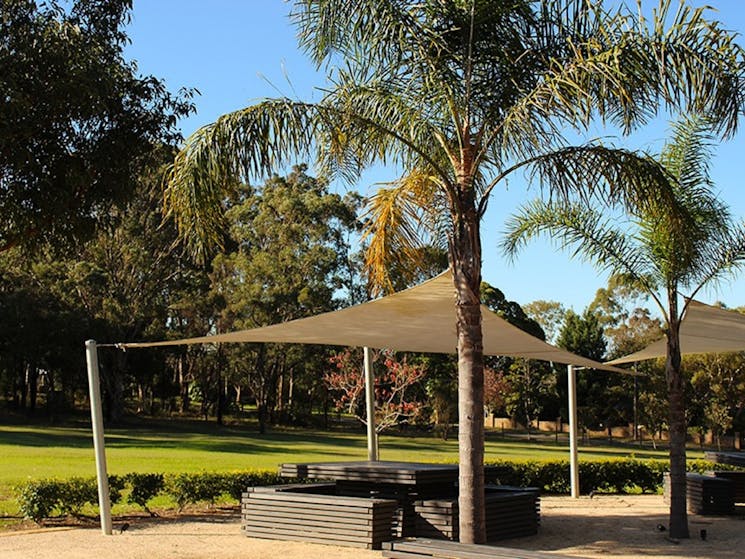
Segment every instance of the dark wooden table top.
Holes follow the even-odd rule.
[[[285,477],[355,481],[409,485],[414,485],[444,483],[456,483],[458,476],[458,466],[454,464],[440,464],[405,462],[381,461],[352,461],[344,462],[292,463],[281,465],[280,474]]]
[[[718,463],[738,466],[742,467],[745,466],[745,452],[741,451],[732,451],[728,452],[716,451],[705,451],[705,459]]]

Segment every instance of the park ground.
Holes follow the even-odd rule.
[[[350,548],[245,538],[241,533],[237,510],[218,509],[209,514],[169,516],[154,520],[133,516],[117,519],[114,526],[119,529],[126,520],[130,527],[123,533],[104,537],[96,525],[73,526],[0,532],[0,556],[4,559],[97,559],[101,557],[115,557],[122,559],[361,559],[381,557],[380,552]],[[661,495],[637,495],[629,496],[601,495],[593,498],[583,497],[579,499],[551,496],[543,498],[541,527],[537,536],[501,541],[499,545],[522,549],[541,550],[574,557],[628,559],[651,556],[660,559],[685,558],[740,558],[745,547],[745,516],[707,517],[693,515],[689,518],[692,538],[673,542],[657,527],[667,525],[667,508]],[[700,538],[701,530],[706,530],[706,540]]]
[[[184,420],[162,421],[133,421],[126,425],[106,430],[108,472],[120,475],[131,472],[154,473],[174,473],[209,471],[226,472],[256,469],[276,471],[282,462],[366,460],[367,450],[364,430],[347,426],[333,430],[278,428],[261,435],[253,424],[241,422],[221,427],[209,422]],[[0,530],[15,523],[18,511],[14,498],[14,487],[28,479],[84,477],[95,477],[95,464],[90,427],[82,420],[62,426],[30,425],[21,423],[0,425],[0,455],[4,464],[0,471]],[[504,432],[500,431],[487,432],[486,460],[508,459],[517,460],[552,460],[569,458],[567,438],[556,440],[553,434],[533,435],[530,442],[522,432]],[[445,441],[428,433],[407,432],[402,434],[384,434],[381,438],[381,459],[429,462],[458,462],[457,435]],[[617,442],[610,446],[604,441],[593,441],[592,445],[582,447],[580,457],[584,459],[597,459],[634,456],[640,459],[651,458],[666,459],[666,451]],[[128,514],[133,509],[122,504],[115,506],[114,514]],[[173,505],[160,500],[154,504],[157,509]],[[692,450],[689,458],[702,457],[702,452]]]
[[[61,426],[10,424],[0,425],[0,454],[4,460],[0,473],[0,558],[80,559],[116,556],[120,559],[197,558],[230,558],[335,559],[381,557],[379,552],[298,543],[250,539],[241,535],[238,510],[234,503],[178,514],[171,503],[153,503],[162,517],[152,520],[131,504],[114,506],[116,535],[104,538],[96,526],[94,510],[87,521],[56,520],[42,527],[20,519],[12,488],[26,479],[96,475],[90,429],[84,422]],[[237,424],[220,427],[208,422],[182,421],[138,422],[107,431],[107,459],[110,473],[228,471],[252,469],[275,469],[284,462],[366,459],[366,442],[362,430],[275,429],[261,436],[253,425]],[[604,496],[574,500],[564,497],[543,497],[540,535],[501,543],[513,547],[542,550],[578,557],[740,557],[745,543],[745,517],[691,517],[692,539],[675,544],[656,528],[667,523],[667,509],[660,495]],[[546,434],[528,442],[524,433],[495,431],[487,433],[486,459],[567,459],[567,441]],[[384,436],[380,442],[382,459],[445,462],[457,462],[457,436],[444,441],[429,434],[411,432]],[[611,445],[596,441],[581,449],[581,457],[591,459],[635,456],[640,459],[665,457],[665,449],[642,448],[617,441]],[[707,530],[707,540],[699,538],[701,528]],[[691,459],[703,454],[691,448]],[[118,530],[126,522],[130,527],[120,534]]]

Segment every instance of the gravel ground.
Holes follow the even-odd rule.
[[[351,548],[245,538],[240,531],[240,523],[236,513],[223,511],[211,514],[160,518],[154,520],[138,517],[119,519],[115,522],[116,535],[104,537],[97,527],[60,527],[0,532],[0,559],[96,559],[104,558],[129,559],[233,559],[344,559],[381,557],[380,552]],[[656,527],[667,524],[667,509],[660,496],[599,496],[574,500],[567,497],[542,497],[542,520],[538,536],[499,542],[500,546],[546,551],[577,557],[598,558],[610,556],[629,559],[641,557],[670,558],[740,558],[745,556],[745,514],[723,517],[689,516],[691,539],[673,542]],[[122,534],[117,531],[125,521],[130,525]],[[700,538],[701,529],[706,530],[706,541]]]

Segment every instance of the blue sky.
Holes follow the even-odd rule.
[[[294,31],[288,19],[289,4],[281,0],[134,0],[133,18],[128,30],[132,43],[128,48],[128,56],[137,61],[141,72],[163,78],[171,91],[186,87],[197,88],[201,94],[195,98],[197,113],[180,123],[185,136],[223,114],[244,107],[262,98],[284,95],[310,100],[321,97],[315,88],[324,86],[324,75],[316,71],[303,53],[298,50]],[[537,188],[528,189],[525,182],[516,176],[504,190],[495,193],[483,226],[484,279],[502,290],[508,298],[523,304],[539,299],[559,301],[579,312],[589,304],[598,288],[605,286],[606,280],[589,265],[570,258],[568,253],[556,250],[549,242],[535,242],[522,251],[515,262],[509,262],[501,256],[498,246],[506,218],[522,203],[539,195]],[[743,187],[745,136],[745,132],[718,148],[713,168],[714,179],[723,199],[731,206],[733,215],[745,217],[745,191]],[[729,29],[740,32],[745,30],[742,0],[709,0],[706,4],[717,7],[716,17]],[[699,299],[708,302],[720,300],[731,306],[745,305],[745,271],[738,280],[700,295]],[[647,129],[624,141],[629,147],[656,151],[668,133],[663,122]],[[396,178],[382,169],[367,173],[354,188],[364,194],[375,188],[375,183]],[[596,135],[606,134],[597,128]]]

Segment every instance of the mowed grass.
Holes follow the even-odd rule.
[[[124,474],[130,472],[154,472],[165,473],[262,469],[276,470],[282,462],[366,460],[366,440],[363,432],[329,431],[298,429],[274,429],[261,436],[254,426],[218,426],[213,423],[193,421],[172,421],[108,429],[106,433],[106,451],[108,471],[113,474]],[[95,476],[95,464],[91,431],[86,427],[46,427],[13,425],[0,428],[0,514],[14,514],[17,510],[13,498],[13,487],[26,480],[54,477]],[[433,436],[384,434],[380,441],[380,455],[382,460],[436,462],[457,462],[458,452],[457,437],[444,441]],[[488,433],[486,445],[486,461],[499,459],[536,460],[568,459],[566,439],[559,443],[518,440]],[[638,458],[666,458],[666,452],[616,445],[584,447],[580,451],[580,459],[597,459],[623,457],[633,454]],[[693,451],[690,458],[700,457]]]

